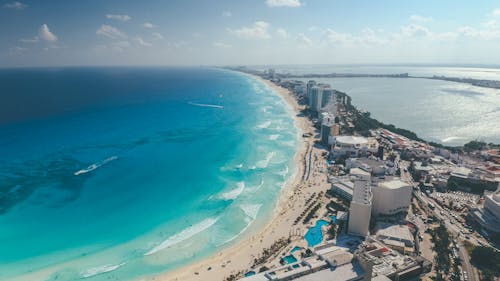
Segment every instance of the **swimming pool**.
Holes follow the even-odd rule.
[[[254,271],[250,271],[246,273],[245,272],[244,277],[249,277],[254,275],[257,273]]]
[[[289,255],[282,258],[282,259],[286,264],[290,264],[298,261],[297,260],[293,255]]]
[[[302,247],[296,246],[291,250],[291,253],[293,253],[302,249]]]
[[[324,225],[328,225],[328,222],[324,220],[318,220],[315,225],[315,226],[310,228],[307,232],[304,237],[308,244],[308,247],[311,247],[317,245],[322,242],[323,238],[323,233],[322,235],[321,227]]]
[[[337,219],[336,215],[332,215],[331,217],[330,215],[330,218],[335,225],[337,223]]]

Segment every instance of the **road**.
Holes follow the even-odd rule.
[[[401,178],[404,180],[413,184],[414,188],[413,194],[416,199],[421,202],[421,205],[426,214],[432,214],[445,224],[444,225],[454,239],[459,248],[459,256],[462,263],[462,267],[467,274],[467,281],[479,281],[477,271],[470,263],[470,258],[464,246],[463,241],[468,240],[475,245],[479,245],[479,240],[472,235],[467,235],[468,239],[466,238],[465,227],[460,224],[464,223],[455,219],[449,211],[444,209],[438,204],[418,190],[417,185],[413,180],[410,174],[407,170],[409,163],[405,161],[401,161]],[[429,203],[435,206],[434,211],[429,207]],[[421,227],[421,230],[426,229]]]

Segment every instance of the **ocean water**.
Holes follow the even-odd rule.
[[[494,89],[478,87],[462,83],[425,79],[375,78],[335,78],[323,79],[319,78],[315,80],[331,84],[336,89],[344,92],[351,96],[353,104],[359,108],[369,111],[373,117],[383,122],[414,131],[421,138],[451,146],[460,145],[472,140],[479,140],[496,143],[500,143],[500,127],[497,122],[500,118],[500,89]]]
[[[210,255],[248,235],[264,224],[274,208],[281,189],[286,181],[295,171],[293,160],[298,138],[289,110],[283,100],[262,83],[246,76],[224,70],[201,68],[52,68],[36,69],[0,70],[0,280],[132,280],[170,270]]]
[[[421,138],[451,146],[460,145],[472,140],[479,140],[496,143],[500,143],[500,127],[497,122],[500,118],[500,90],[473,86],[468,84],[426,79],[386,78],[316,78],[317,81],[331,84],[335,89],[345,92],[353,98],[353,104],[362,109],[370,111],[372,116],[383,122],[395,125],[416,132]],[[299,74],[310,73],[343,73],[384,74],[407,73],[414,76],[429,77],[435,75],[443,75],[451,77],[468,77],[480,79],[500,80],[500,67],[469,66],[465,67],[423,66],[360,66],[306,65],[304,66],[282,66],[276,67],[276,71]],[[310,79],[299,79],[305,81]]]

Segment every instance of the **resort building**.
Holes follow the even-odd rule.
[[[493,193],[485,194],[484,198],[485,198],[483,206],[473,209],[469,210],[469,216],[473,219],[485,230],[493,234],[500,234],[500,183],[498,189]]]
[[[395,175],[397,168],[393,162],[381,160],[372,156],[373,157],[353,158],[346,159],[345,164],[345,169],[360,168],[370,173],[374,176]]]
[[[353,193],[354,183],[347,178],[343,178],[335,177],[333,178],[332,179],[332,193],[333,193],[344,199],[348,201],[352,201]]]
[[[397,178],[392,178],[392,179],[376,182],[375,183],[372,188],[373,196],[373,204],[372,213],[374,216],[383,215],[394,215],[403,212],[407,212],[409,206],[410,206],[412,195],[412,187],[409,183],[404,182]]]
[[[355,255],[357,259],[367,274],[371,274],[372,280],[377,276],[384,276],[393,280],[410,280],[425,272],[429,271],[432,266],[431,263],[420,257],[413,257],[401,254],[387,247],[382,243],[372,238],[368,237],[365,242],[362,243],[356,252]],[[380,280],[387,280],[385,277]]]
[[[354,184],[352,200],[350,204],[349,213],[348,232],[353,235],[366,236],[369,234],[369,227],[371,214],[372,204],[372,196],[370,182],[362,180],[356,180]]]
[[[389,247],[401,253],[413,252],[414,242],[414,237],[407,225],[391,224],[379,222],[376,226],[375,237]]]
[[[334,114],[324,112],[322,115],[321,132],[320,130],[321,142],[325,145],[327,145],[332,143],[332,139],[339,134],[340,127],[339,124],[335,124],[335,118]]]
[[[331,152],[334,157],[344,156],[353,157],[357,157],[366,156],[367,152],[376,153],[378,149],[378,144],[376,140],[358,136],[336,136],[333,141]]]

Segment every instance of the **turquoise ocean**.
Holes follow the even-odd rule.
[[[261,82],[238,73],[218,69],[200,68],[40,68],[36,69],[4,69],[0,71],[0,280],[133,280],[167,271],[211,255],[250,234],[267,222],[274,209],[281,189],[295,171],[293,159],[298,143],[298,133],[293,123],[291,110],[279,96]]]

